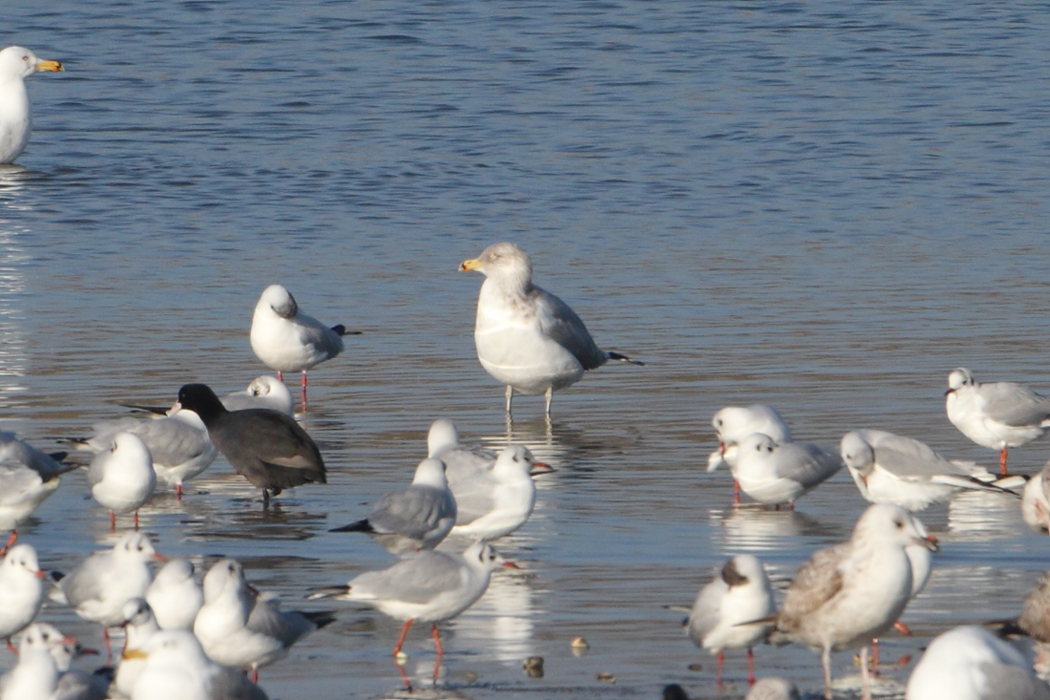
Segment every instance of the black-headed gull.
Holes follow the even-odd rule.
[[[0,51],[0,124],[0,164],[9,164],[14,162],[26,147],[30,138],[32,124],[30,103],[24,79],[38,72],[57,72],[65,70],[59,61],[40,59],[29,49],[18,46],[9,46]]]
[[[11,531],[10,539],[0,550],[0,556],[17,540],[17,527],[35,511],[58,487],[61,475],[77,467],[58,462],[65,454],[50,455],[18,439],[13,432],[0,431],[0,532]]]
[[[145,595],[159,626],[164,629],[192,629],[195,618],[203,602],[203,590],[194,577],[194,566],[189,560],[182,558],[172,558],[157,572]]]
[[[13,649],[10,639],[33,622],[40,610],[44,600],[45,589],[44,584],[45,575],[40,568],[36,551],[31,544],[18,544],[8,550],[0,566],[0,638],[5,639],[8,647]]]
[[[318,447],[307,433],[288,415],[269,409],[251,409],[229,412],[210,388],[202,384],[188,384],[181,388],[174,408],[187,408],[197,413],[206,425],[211,441],[236,471],[258,488],[262,489],[265,503],[285,489],[308,483],[326,483],[326,475],[324,463]]]
[[[266,408],[284,413],[290,417],[294,417],[294,401],[290,392],[283,381],[269,375],[261,375],[250,382],[246,389],[227,394],[221,398],[223,405],[230,411],[244,410],[251,408]]]
[[[0,700],[52,700],[57,687],[59,674],[56,663],[49,650],[49,645],[40,626],[34,624],[29,626],[22,634],[19,646],[18,664],[9,672],[0,678]]]
[[[496,452],[478,445],[464,445],[460,443],[457,429],[451,420],[445,418],[434,420],[428,432],[428,457],[442,460],[446,466],[446,477],[450,482],[459,480],[477,472],[489,468],[496,460]]]
[[[93,650],[83,648],[74,638],[64,634],[51,624],[38,622],[34,624],[41,630],[49,652],[54,660],[59,674],[55,692],[49,700],[106,700],[109,696],[110,674],[111,669],[100,669],[95,674],[83,670],[71,668],[74,659],[87,654],[98,654]]]
[[[90,466],[87,476],[93,498],[110,512],[111,531],[116,531],[116,513],[134,512],[134,524],[136,531],[139,526],[138,510],[149,501],[156,487],[156,476],[150,451],[142,439],[132,433],[118,432],[110,438],[110,445],[96,454]]]
[[[433,549],[449,534],[456,522],[457,512],[457,503],[446,480],[444,463],[437,459],[427,458],[418,464],[411,485],[384,494],[374,505],[371,512],[367,518],[330,530],[332,532],[362,532],[372,537],[391,553],[399,554],[426,549]]]
[[[772,407],[764,404],[754,404],[746,407],[730,406],[724,407],[714,414],[711,423],[715,430],[719,441],[719,448],[709,455],[707,471],[714,471],[724,464],[732,471],[735,467],[738,443],[753,433],[765,434],[774,440],[777,445],[792,441],[790,429],[778,412]]]
[[[487,589],[492,571],[501,566],[517,568],[512,562],[505,561],[488,545],[480,542],[471,545],[461,554],[427,550],[403,559],[387,569],[359,574],[346,585],[316,590],[309,598],[333,598],[367,604],[396,619],[406,621],[393,651],[397,658],[412,622],[430,622],[439,658],[443,651],[436,623],[455,617],[475,603]]]
[[[905,696],[906,700],[1050,700],[1050,687],[1033,673],[1031,662],[1016,648],[978,626],[962,626],[945,632],[932,641],[915,667],[908,681]]]
[[[465,260],[460,266],[461,271],[479,270],[486,277],[479,294],[474,337],[479,361],[487,372],[506,387],[506,412],[510,415],[513,392],[528,395],[545,394],[546,414],[549,418],[553,392],[571,386],[581,379],[585,371],[598,368],[611,359],[638,365],[643,364],[619,353],[604,351],[596,344],[580,317],[562,300],[532,283],[532,265],[530,257],[514,243],[504,242],[488,246],[477,258]]]
[[[457,515],[452,534],[477,540],[490,541],[514,532],[528,520],[535,506],[536,488],[533,475],[552,471],[548,464],[536,461],[530,450],[522,445],[512,445],[502,450],[493,464],[489,467],[462,478],[449,484],[457,505]]]
[[[1039,473],[1030,478],[1026,483],[1022,493],[1021,513],[1025,523],[1035,531],[1050,532],[1050,460],[1042,468]]]
[[[152,636],[143,649],[129,652],[130,657],[144,659],[144,666],[135,683],[130,700],[268,700],[265,692],[249,680],[241,672],[223,666],[210,659],[195,636],[186,630],[161,630]]]
[[[842,466],[842,460],[836,455],[828,454],[815,445],[791,442],[779,444],[771,437],[760,433],[755,433],[743,439],[738,445],[734,474],[742,491],[758,502],[769,505],[791,503],[835,474]]]
[[[347,333],[343,325],[328,327],[309,315],[301,312],[293,296],[280,284],[269,285],[262,293],[254,310],[250,334],[250,341],[252,349],[262,362],[278,372],[278,379],[283,380],[283,372],[301,371],[302,404],[305,412],[307,389],[307,370],[341,353],[345,347],[341,337]]]
[[[131,697],[135,683],[145,666],[145,659],[137,653],[143,651],[149,641],[160,629],[151,606],[143,598],[133,598],[126,602],[123,609],[124,621],[121,626],[125,629],[125,642],[121,658],[117,666],[113,684],[122,697]]]
[[[1007,474],[1007,453],[1009,447],[1022,446],[1045,435],[1050,425],[1050,398],[1037,394],[1026,385],[1010,382],[979,383],[968,369],[960,367],[950,371],[948,379],[949,388],[946,394],[946,409],[949,420],[965,435],[974,442],[984,447],[1000,451],[1001,474]]]
[[[58,590],[53,592],[51,596],[56,602],[72,605],[78,617],[102,625],[108,656],[111,652],[108,628],[121,625],[124,620],[124,605],[130,599],[143,597],[152,580],[152,573],[149,567],[150,560],[163,559],[156,551],[146,535],[139,532],[132,532],[121,537],[111,550],[96,551],[87,558],[72,572],[58,580]]]
[[[193,631],[207,655],[216,662],[223,665],[252,671],[253,681],[257,679],[258,669],[284,657],[295,642],[336,619],[327,612],[282,611],[277,601],[256,591],[247,584],[241,564],[233,559],[222,559],[215,563],[205,576],[203,584],[204,604],[196,616]]]
[[[948,500],[952,494],[962,489],[1001,493],[1016,497],[1016,493],[992,484],[987,484],[974,476],[974,472],[946,459],[918,440],[879,430],[864,429],[851,431],[843,436],[840,444],[841,456],[862,496],[872,503],[894,503],[912,511],[921,511],[931,504]]]
[[[179,410],[163,416],[156,416],[146,419],[131,417],[97,423],[92,426],[93,437],[85,439],[75,439],[70,441],[77,447],[97,454],[112,447],[114,437],[121,432],[131,433],[141,439],[148,448],[157,480],[175,488],[177,499],[181,497],[184,483],[206,470],[219,454],[210,440],[204,423],[196,413],[190,410]]]
[[[916,544],[937,551],[936,540],[924,536],[913,515],[899,506],[878,503],[869,507],[858,520],[850,540],[832,548],[819,550],[795,574],[776,619],[776,626],[770,638],[774,643],[793,642],[804,644],[822,653],[826,698],[832,698],[830,651],[860,647],[864,699],[870,700],[871,692],[868,670],[868,643],[892,626],[904,610],[912,591],[912,568],[904,548]]]
[[[725,649],[747,649],[749,683],[755,683],[752,647],[765,639],[773,624],[754,621],[769,619],[775,610],[770,582],[763,566],[755,556],[745,554],[732,557],[722,568],[718,575],[700,590],[686,622],[687,634],[695,644],[717,656],[716,684],[721,685]]]

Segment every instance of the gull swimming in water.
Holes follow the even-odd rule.
[[[946,411],[949,419],[961,432],[978,445],[1000,451],[1000,468],[1003,475],[1007,474],[1007,453],[1009,447],[1022,446],[1044,436],[1050,427],[1050,398],[1037,394],[1026,385],[1010,382],[979,383],[968,369],[959,367],[951,371],[948,378],[949,389],[946,393]]]
[[[962,489],[1001,493],[1013,496],[1018,495],[994,484],[987,484],[975,477],[972,472],[944,458],[920,441],[884,431],[865,429],[848,432],[841,440],[841,456],[863,497],[872,503],[894,503],[912,511],[923,510],[931,504],[948,500],[953,493]]]
[[[57,72],[65,70],[59,61],[39,59],[30,49],[18,46],[9,46],[0,51],[0,164],[12,164],[24,150],[29,142],[32,128],[31,109],[24,79],[38,72]]]
[[[871,692],[868,668],[868,643],[890,628],[903,612],[912,592],[912,567],[904,548],[917,544],[937,552],[937,543],[933,537],[924,537],[915,517],[899,506],[887,504],[877,504],[869,507],[858,520],[850,540],[831,548],[819,550],[796,573],[788,589],[770,639],[773,643],[798,642],[821,652],[825,679],[825,698],[832,698],[830,651],[860,647],[864,700],[870,700]]]
[[[746,554],[734,556],[722,568],[718,576],[701,589],[686,622],[688,636],[696,645],[717,655],[717,668],[716,683],[721,687],[724,656],[724,650],[746,648],[748,661],[748,683],[755,684],[753,646],[764,640],[772,627],[771,623],[754,623],[754,621],[767,619],[775,610],[770,582],[763,566],[755,556]]]
[[[254,352],[264,364],[278,372],[278,379],[283,381],[283,372],[301,371],[302,404],[306,411],[307,381],[307,370],[340,354],[344,348],[342,337],[348,333],[343,325],[328,327],[316,319],[300,311],[296,299],[282,286],[274,283],[263,291],[255,308],[250,331],[250,343]]]
[[[553,392],[570,386],[581,379],[585,371],[596,369],[612,359],[637,365],[644,364],[619,353],[605,351],[597,346],[581,319],[565,302],[532,283],[532,265],[530,257],[514,243],[504,242],[488,246],[477,258],[464,261],[459,268],[463,271],[478,270],[486,276],[478,300],[475,330],[475,341],[478,357],[484,369],[498,381],[506,385],[506,412],[510,415],[513,392],[528,395],[545,394],[546,414],[549,418]]]

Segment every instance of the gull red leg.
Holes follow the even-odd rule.
[[[107,658],[105,666],[110,666],[112,661],[112,655],[109,632],[107,627],[103,625],[103,632],[104,640],[106,651]]]
[[[734,479],[734,504],[739,504],[741,503],[739,483]]]
[[[1008,449],[1005,445],[1001,450],[1000,457],[1000,465],[1001,475],[1007,475],[1007,455]]]
[[[280,371],[277,372],[277,377],[279,381],[283,382],[283,373]]]
[[[443,655],[443,648],[440,639],[439,633],[435,623],[432,623],[432,635],[435,642],[438,656],[439,660]]]
[[[301,375],[302,405],[304,414],[307,410],[307,375],[306,370],[303,370]]]
[[[396,657],[400,652],[403,644],[407,636],[408,631],[415,619],[410,619],[405,622],[400,636],[393,651],[393,655]]]
[[[754,669],[754,657],[752,648],[748,647],[747,651],[748,667],[748,681],[749,685],[755,685],[756,679]]]
[[[877,638],[873,638],[871,644],[872,654],[871,658],[872,662],[872,668],[877,668],[879,664],[879,644]]]
[[[9,650],[13,653],[17,655],[18,655],[18,648],[14,647],[9,637],[6,640],[6,645]]]
[[[115,532],[116,528],[116,519],[115,512],[111,510],[110,513],[110,519],[111,527],[110,532]]]
[[[134,513],[134,530],[137,531],[139,530],[139,513],[137,509]]]
[[[18,537],[17,530],[13,530],[7,542],[0,551],[0,557],[4,556],[9,548],[16,542]],[[10,647],[10,641],[9,644]]]
[[[181,484],[177,484],[176,487],[176,499],[177,501],[181,501],[182,495],[182,488]]]
[[[716,684],[720,687],[722,684],[723,665],[724,659],[724,651],[719,651],[717,655],[717,661]]]

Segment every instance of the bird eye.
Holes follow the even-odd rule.
[[[903,521],[897,520],[896,522],[895,520],[896,527],[899,529],[903,529],[904,525]]]
[[[22,59],[23,61],[27,61],[29,60],[29,56],[27,55],[23,55]]]

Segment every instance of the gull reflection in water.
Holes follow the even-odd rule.
[[[526,580],[527,573],[501,570],[493,573],[487,592],[472,607],[449,623],[455,635],[457,648],[475,650],[480,653],[490,656],[500,662],[519,666],[525,658],[533,654],[534,605],[533,592]],[[493,546],[499,547],[498,540]]]
[[[724,533],[726,551],[762,551],[783,546],[785,538],[796,538],[802,536],[826,536],[834,534],[834,529],[824,525],[803,513],[787,509],[775,510],[758,504],[752,505],[748,504],[731,508],[725,511],[712,510],[709,518],[715,526],[720,525]]]
[[[953,496],[948,507],[948,529],[954,533],[966,533],[966,541],[988,541],[1016,538],[1019,532],[1028,530],[1022,519],[1020,508],[1020,499],[1006,494],[977,491],[964,491]]]
[[[28,355],[24,328],[25,312],[22,298],[26,293],[23,269],[29,257],[18,244],[18,237],[30,232],[17,222],[22,218],[18,212],[24,211],[29,207],[18,197],[30,172],[20,166],[2,166],[0,170],[0,406],[8,407],[10,395],[25,391],[23,379],[28,370]]]

